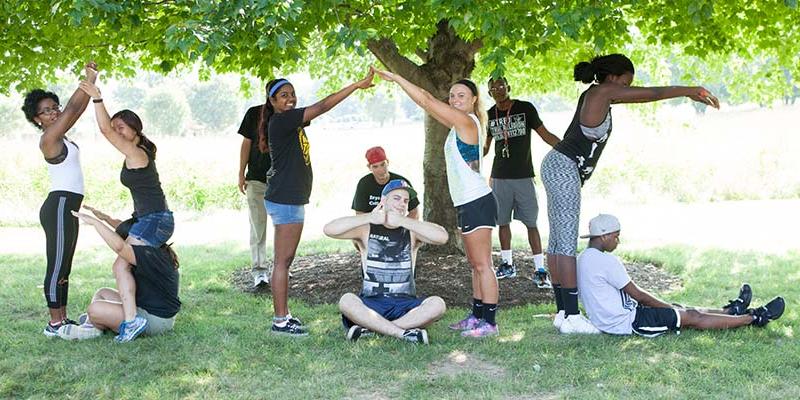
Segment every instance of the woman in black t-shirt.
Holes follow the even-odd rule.
[[[132,225],[126,243],[133,245],[140,245],[158,248],[165,244],[174,233],[174,221],[172,213],[168,208],[155,163],[157,147],[142,133],[143,127],[141,119],[132,110],[122,110],[110,117],[104,105],[100,90],[93,83],[81,82],[80,88],[92,97],[95,108],[95,115],[101,132],[110,143],[125,156],[120,175],[120,179],[123,185],[129,188],[134,204],[133,216],[136,222]],[[147,323],[144,317],[137,315],[137,307],[135,295],[136,285],[130,263],[120,255],[114,263],[115,275],[122,299],[122,303],[125,314],[125,320],[120,326],[120,335],[123,339],[132,335],[127,328],[135,329]]]
[[[579,314],[576,275],[576,253],[581,194],[581,186],[591,175],[611,133],[611,104],[649,102],[684,96],[719,109],[719,101],[704,88],[676,86],[662,87],[630,87],[634,74],[634,66],[626,56],[618,54],[595,57],[591,62],[581,62],[574,67],[574,80],[593,84],[580,96],[574,117],[563,138],[543,159],[541,170],[542,179],[547,195],[547,202],[550,231],[548,243],[547,262],[551,273],[555,300],[559,311],[553,324],[563,333],[593,333],[597,330],[587,320]]]
[[[270,282],[273,299],[274,316],[271,329],[272,333],[294,336],[308,335],[300,320],[292,317],[288,309],[287,299],[288,287],[288,269],[295,256],[304,224],[304,205],[308,203],[312,185],[312,173],[309,142],[303,128],[313,119],[328,111],[358,89],[365,89],[372,86],[373,73],[371,70],[365,78],[352,84],[308,107],[295,109],[297,99],[292,84],[286,79],[271,80],[266,87],[267,100],[262,108],[262,115],[259,125],[259,147],[262,152],[269,152],[273,164],[267,174],[267,191],[265,195],[265,206],[275,228],[273,272]]]

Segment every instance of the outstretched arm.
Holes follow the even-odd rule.
[[[132,265],[136,265],[136,259],[131,245],[125,242],[125,240],[98,219],[88,214],[72,211],[71,213],[85,223],[92,225],[109,247],[116,253]]]
[[[377,213],[365,213],[352,216],[347,216],[335,219],[331,221],[324,226],[323,231],[327,236],[338,239],[346,239],[363,240],[369,229],[369,224],[373,222],[376,218]],[[381,217],[379,224],[384,221]]]
[[[645,290],[639,287],[632,281],[631,281],[621,289],[633,298],[638,302],[646,306],[657,308],[672,308],[671,305],[663,301],[652,295]]]
[[[719,100],[706,89],[702,87],[673,86],[665,87],[632,87],[611,83],[607,84],[603,83],[597,86],[588,92],[581,110],[580,119],[581,124],[592,126],[599,125],[605,119],[610,104],[625,103],[638,103],[651,102],[680,97],[688,97],[693,100],[719,109]]]
[[[111,119],[103,102],[94,102],[95,115],[99,128],[104,137],[116,148],[127,157],[135,157],[140,160],[143,156],[146,160],[146,155],[131,141],[124,138],[114,130],[111,123]],[[98,87],[94,84],[90,82],[80,82],[80,89],[96,100],[102,100],[102,96]]]
[[[395,82],[405,91],[412,100],[442,124],[449,128],[455,127],[457,132],[463,135],[460,139],[469,144],[473,144],[477,143],[478,137],[478,133],[476,125],[467,114],[436,98],[427,91],[413,84],[398,74],[394,74],[388,71],[374,70],[378,75],[385,80]]]
[[[318,102],[304,109],[303,122],[308,122],[331,109],[345,99],[357,89],[365,89],[374,86],[372,82],[374,74],[372,67],[365,78],[352,84],[347,86],[339,91],[330,95]]]
[[[389,226],[397,226],[405,228],[412,232],[415,236],[417,241],[430,244],[440,245],[446,243],[448,239],[448,235],[445,229],[439,225],[431,222],[418,220],[390,212],[385,213],[386,218],[385,224]],[[415,243],[415,246],[419,244]]]
[[[52,158],[57,156],[61,151],[63,146],[62,141],[66,133],[75,123],[87,107],[89,96],[79,88],[73,93],[63,111],[59,116],[55,123],[47,128],[42,134],[40,142],[40,148],[45,158]],[[95,82],[97,75],[97,67],[94,62],[90,62],[85,65],[86,81],[91,82]]]

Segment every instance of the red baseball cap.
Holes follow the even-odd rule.
[[[387,159],[385,152],[383,148],[379,146],[375,146],[367,150],[365,156],[369,164],[374,164],[383,161]]]

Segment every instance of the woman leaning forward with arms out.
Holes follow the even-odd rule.
[[[576,274],[576,253],[578,234],[582,185],[590,178],[610,136],[612,127],[611,104],[650,102],[679,97],[686,97],[719,109],[719,100],[702,87],[671,86],[667,87],[630,87],[634,77],[634,67],[630,59],[620,53],[596,57],[590,62],[580,62],[574,68],[574,80],[593,84],[580,95],[574,117],[563,138],[543,159],[541,170],[542,179],[547,195],[547,205],[550,230],[548,244],[547,261],[552,277],[554,296],[558,311],[553,325],[563,333],[595,333],[599,332],[588,320],[579,313]]]
[[[271,327],[271,333],[295,337],[308,335],[308,331],[299,319],[291,316],[288,309],[288,273],[299,243],[304,224],[304,205],[309,202],[313,178],[310,155],[310,147],[304,128],[313,119],[327,112],[358,89],[365,89],[372,86],[373,73],[371,70],[365,78],[352,84],[308,107],[296,108],[297,98],[292,84],[287,79],[278,79],[268,82],[266,89],[267,100],[263,108],[259,126],[259,147],[262,152],[269,152],[272,162],[271,168],[267,174],[267,190],[265,196],[265,208],[274,225],[274,259],[272,276],[270,282],[273,299],[274,314]]]
[[[399,75],[384,71],[376,71],[382,79],[395,82],[408,94],[410,98],[438,121],[450,129],[444,148],[448,182],[451,197],[458,212],[458,223],[467,257],[472,269],[473,304],[472,311],[466,318],[449,326],[455,330],[461,330],[464,337],[483,337],[497,335],[499,331],[495,318],[499,299],[498,284],[492,267],[491,252],[491,231],[496,224],[497,212],[496,201],[486,180],[481,174],[481,132],[486,118],[475,116],[484,109],[480,102],[478,89],[472,81],[465,79],[456,82],[450,87],[448,103],[442,102],[426,91],[411,83]]]
[[[22,109],[25,114],[26,119],[42,131],[38,147],[47,163],[51,186],[50,191],[40,209],[40,222],[45,232],[47,265],[43,286],[50,319],[43,332],[48,337],[57,337],[59,328],[64,325],[73,325],[77,323],[67,317],[67,303],[70,273],[79,230],[78,220],[70,213],[80,208],[84,196],[84,181],[80,163],[80,149],[66,135],[87,107],[89,96],[79,89],[74,92],[63,111],[56,94],[40,89],[34,89],[26,95]],[[85,68],[87,82],[94,82],[97,75],[97,68],[95,62],[89,62]]]
[[[143,127],[140,117],[131,110],[122,110],[110,117],[106,109],[99,89],[93,83],[83,82],[80,88],[93,98],[96,119],[102,134],[125,158],[120,173],[120,182],[130,190],[134,205],[133,222],[126,240],[128,244],[159,248],[167,242],[174,232],[174,220],[163,192],[155,162],[157,147],[142,133]],[[131,271],[131,263],[124,257],[118,256],[113,265],[116,281],[124,312],[124,319],[118,330],[119,334],[115,339],[120,342],[129,342],[146,330],[148,319],[141,315],[137,315],[136,292],[136,282]]]

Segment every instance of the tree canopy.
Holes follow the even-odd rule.
[[[130,74],[138,68],[165,73],[200,63],[206,72],[248,72],[265,79],[304,69],[335,84],[362,76],[369,64],[379,62],[438,96],[445,96],[450,83],[462,77],[476,76],[481,84],[488,76],[507,75],[516,88],[541,93],[556,91],[575,93],[571,77],[572,65],[600,53],[623,52],[636,64],[637,78],[654,84],[719,82],[728,86],[732,96],[742,94],[761,99],[781,98],[785,87],[800,80],[800,16],[796,0],[734,1],[695,0],[529,1],[436,0],[418,1],[317,0],[55,0],[0,2],[4,62],[0,66],[0,88],[25,90],[52,79],[57,70],[70,69],[77,71],[86,60],[95,59],[102,68],[116,74]],[[447,187],[440,155],[445,129],[427,117],[425,155],[425,218],[452,226],[455,219],[453,211],[436,214],[450,200],[427,189]]]

